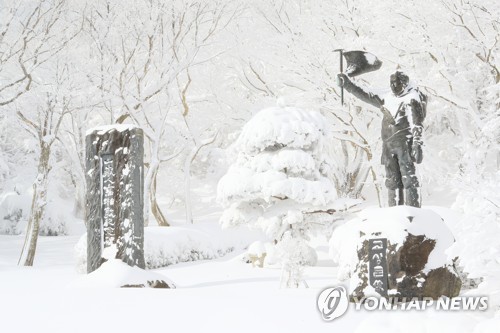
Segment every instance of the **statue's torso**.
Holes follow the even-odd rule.
[[[392,93],[386,94],[383,98],[383,107],[389,112],[384,112],[384,117],[382,125],[382,138],[384,142],[395,144],[398,142],[406,142],[411,136],[411,127],[412,115],[411,100],[420,100],[418,92],[414,90],[410,90],[409,92],[401,96],[396,96]]]

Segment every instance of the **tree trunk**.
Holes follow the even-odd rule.
[[[186,158],[184,166],[185,189],[185,200],[186,222],[189,223],[193,223],[192,211],[191,202],[191,178],[190,173],[192,161],[193,161],[200,147],[194,147],[191,151]]]
[[[28,226],[22,251],[18,263],[19,264],[23,263],[24,266],[32,266],[34,261],[40,224],[45,211],[48,180],[48,175],[50,171],[49,163],[50,153],[50,146],[44,143],[41,146],[40,156],[38,166],[38,172],[37,177],[33,185],[33,193],[31,210],[28,222]]]
[[[147,226],[149,225],[149,213],[151,212],[155,218],[159,226],[170,226],[167,220],[163,214],[157,202],[156,193],[156,183],[157,175],[159,168],[160,164],[156,155],[153,151],[152,156],[148,171],[145,178],[144,191],[147,198],[144,203],[144,225]]]
[[[159,165],[157,165],[154,171],[149,192],[149,197],[150,201],[151,211],[157,222],[159,226],[170,226],[170,225],[165,217],[162,212],[157,202],[156,195],[157,173],[158,173]]]

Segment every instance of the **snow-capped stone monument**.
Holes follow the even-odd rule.
[[[114,125],[94,128],[87,132],[86,141],[86,179],[87,183],[86,204],[87,244],[87,272],[90,273],[99,268],[104,261],[115,258],[120,259],[129,265],[145,268],[144,253],[143,182],[143,133],[141,129],[131,125]]]
[[[454,237],[440,216],[432,210],[403,206],[387,208],[369,208],[361,212],[359,218],[350,221],[335,230],[331,240],[331,253],[339,265],[339,279],[350,278],[350,296],[359,300],[369,296],[397,297],[398,298],[429,297],[436,299],[442,296],[451,297],[458,296],[461,288],[461,281],[454,265],[454,261],[449,260],[445,252],[454,242]]]

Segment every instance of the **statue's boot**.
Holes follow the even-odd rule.
[[[403,205],[404,203],[404,197],[403,192],[404,194],[403,188],[400,188],[395,190],[389,189],[388,192],[388,201],[389,207],[392,207],[398,205]]]
[[[418,189],[417,187],[412,187],[414,188],[410,188],[406,189],[406,205],[415,207],[420,208],[420,203]]]

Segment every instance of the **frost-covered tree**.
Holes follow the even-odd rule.
[[[68,1],[64,0],[47,1],[43,0],[12,2],[2,3],[0,10],[0,64],[0,107],[11,103],[30,90],[36,84],[38,71],[46,62],[54,58],[75,36],[77,31],[72,24],[67,24],[66,18]]]
[[[63,118],[70,111],[69,106],[72,101],[72,95],[70,91],[74,89],[69,82],[69,67],[62,54],[76,37],[80,31],[79,18],[74,12],[70,11],[67,0],[46,1],[40,0],[8,3],[0,9],[3,18],[0,24],[0,107],[16,115],[17,120],[26,131],[25,133],[32,136],[37,143],[36,149],[38,154],[36,178],[32,187],[33,191],[24,247],[19,262],[30,267],[33,263],[40,225],[44,217],[47,202],[48,176],[51,169],[51,152],[58,137]]]
[[[218,198],[226,208],[221,218],[222,226],[231,226],[243,223],[253,224],[263,229],[267,235],[276,245],[276,253],[283,266],[282,284],[288,287],[297,287],[301,280],[301,267],[315,262],[315,252],[308,244],[308,234],[311,230],[314,212],[327,211],[327,206],[337,197],[333,184],[327,176],[332,166],[332,160],[328,153],[328,131],[326,119],[317,111],[309,111],[291,107],[275,107],[260,111],[244,126],[240,135],[230,149],[236,154],[236,160],[218,183]]]
[[[163,164],[180,155],[183,145],[194,149],[182,155],[185,159],[186,188],[189,193],[189,177],[191,164],[203,143],[192,122],[187,120],[194,112],[190,98],[191,81],[200,79],[197,69],[202,64],[210,61],[222,52],[223,45],[213,43],[218,34],[225,29],[237,13],[233,1],[213,1],[183,0],[167,2],[156,0],[116,1],[103,1],[89,4],[85,28],[92,50],[91,57],[95,66],[89,75],[90,80],[100,88],[101,107],[107,123],[133,122],[142,128],[146,139],[145,178],[145,224],[148,225],[150,212],[160,226],[168,226],[169,222],[157,201],[157,177]],[[188,213],[187,220],[192,220],[188,193],[185,199]],[[206,124],[211,122],[201,121]]]
[[[50,74],[46,75],[43,87],[37,88],[37,94],[31,93],[24,96],[22,100],[15,103],[16,112],[24,129],[37,140],[38,162],[36,178],[33,183],[33,192],[30,212],[24,245],[19,261],[26,266],[32,266],[34,260],[41,223],[46,213],[47,197],[49,186],[49,175],[53,166],[53,152],[57,142],[60,138],[61,125],[65,117],[78,108],[74,105],[78,99],[78,87],[67,81],[72,81],[66,65],[57,62],[51,67]]]

